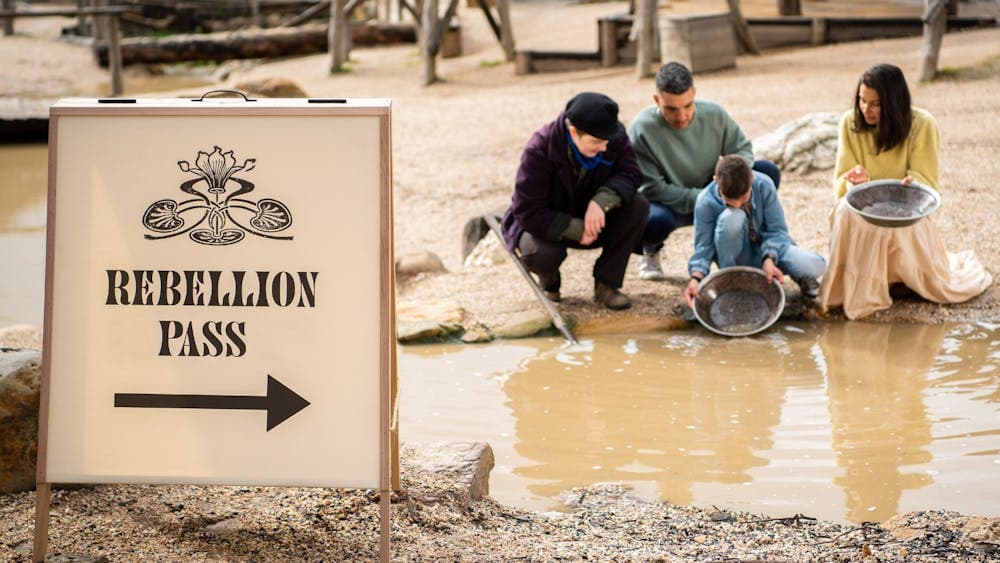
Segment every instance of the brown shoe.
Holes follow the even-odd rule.
[[[595,280],[595,287],[594,294],[595,301],[602,304],[606,307],[613,310],[622,310],[630,307],[631,303],[628,297],[617,289],[598,280]]]

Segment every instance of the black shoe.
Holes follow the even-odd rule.
[[[622,310],[630,307],[631,303],[628,297],[617,289],[598,280],[595,280],[595,301],[602,304],[606,307],[613,310]]]
[[[795,278],[794,280],[800,288],[802,297],[806,299],[814,299],[818,297],[820,290],[820,285],[816,278],[808,277],[804,277],[800,278]]]
[[[544,274],[536,273],[539,285],[541,287],[546,298],[553,302],[557,302],[561,301],[560,289],[561,285],[561,276],[558,270],[557,272]]]

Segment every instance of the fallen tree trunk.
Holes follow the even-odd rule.
[[[123,64],[169,63],[187,61],[223,61],[231,59],[266,58],[322,53],[327,52],[328,36],[328,26],[323,23],[292,28],[281,28],[202,34],[186,34],[155,38],[129,38],[122,41],[121,47]],[[353,44],[363,46],[397,43],[412,43],[416,41],[416,30],[412,24],[398,24],[367,22],[352,22],[351,27]],[[108,66],[107,47],[102,45],[94,51],[100,66]]]

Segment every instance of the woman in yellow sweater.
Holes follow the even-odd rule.
[[[910,94],[902,71],[894,65],[878,64],[863,73],[857,84],[853,106],[841,119],[834,182],[838,202],[831,219],[830,262],[821,286],[820,305],[823,310],[841,305],[847,317],[854,320],[891,306],[890,284],[901,283],[924,298],[939,303],[963,302],[983,292],[993,281],[971,250],[955,254],[947,252],[932,217],[927,217],[909,226],[890,228],[873,225],[849,209],[843,196],[855,185],[875,180],[898,179],[904,184],[917,183],[938,190],[938,156],[940,141],[936,121],[927,111],[911,106]]]

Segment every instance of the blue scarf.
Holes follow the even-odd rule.
[[[569,145],[576,159],[585,170],[589,171],[594,170],[599,164],[609,165],[609,166],[614,164],[614,162],[602,158],[603,151],[592,157],[586,157],[582,155],[572,139],[567,127],[564,126]]]

